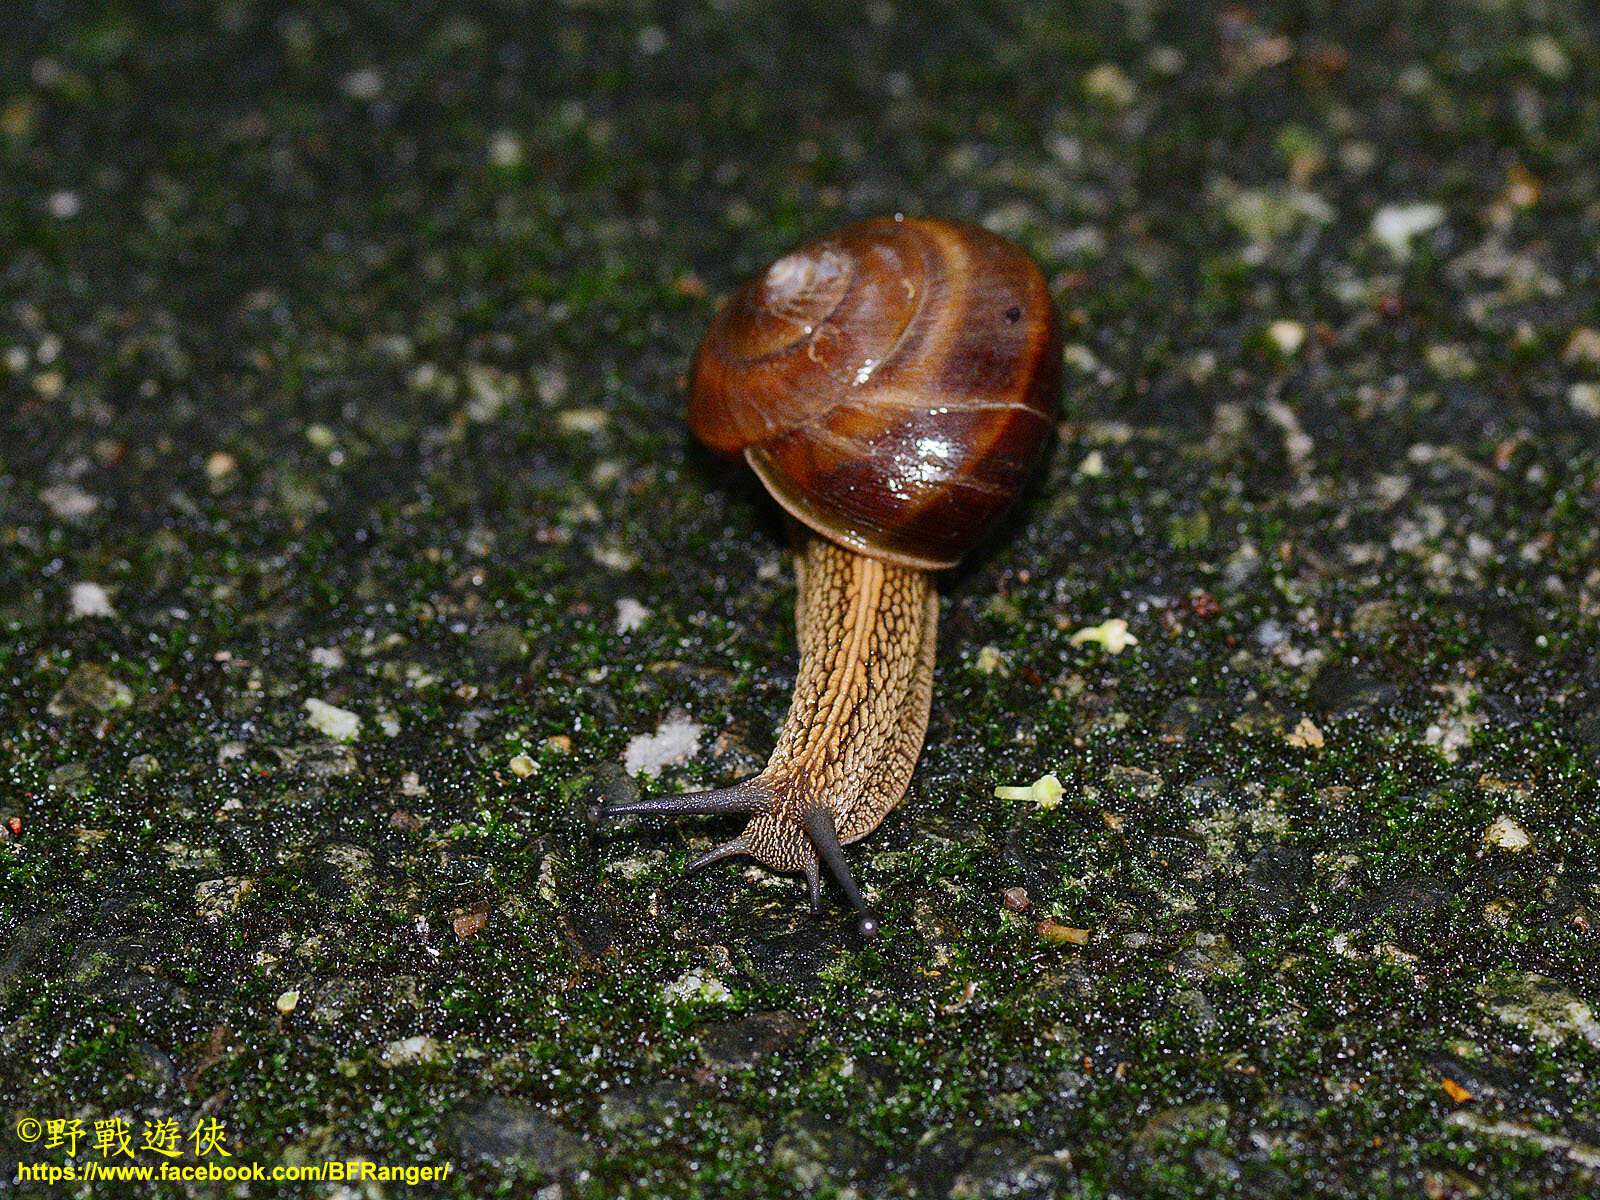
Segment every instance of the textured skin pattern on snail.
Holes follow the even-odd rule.
[[[951,566],[978,541],[1013,499],[1035,464],[1053,423],[1060,365],[1060,329],[1043,275],[1022,250],[978,227],[940,220],[884,218],[861,223],[807,244],[777,261],[738,291],[717,315],[693,364],[689,423],[696,436],[721,452],[742,453],[781,505],[804,524],[837,542],[883,560],[927,569]]]
[[[797,561],[799,592],[796,614],[802,661],[789,714],[767,767],[750,785],[772,797],[772,808],[752,820],[740,840],[740,849],[777,871],[814,871],[817,857],[802,835],[804,808],[821,805],[830,812],[839,842],[846,845],[869,834],[907,791],[930,710],[938,600],[927,574],[846,552],[824,539],[811,537]]]

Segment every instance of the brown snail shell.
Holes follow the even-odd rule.
[[[1009,505],[1038,458],[1055,418],[1060,365],[1059,323],[1042,272],[1022,250],[979,227],[940,219],[878,218],[818,238],[781,258],[737,291],[719,311],[694,360],[688,421],[694,434],[719,452],[742,453],[780,504],[802,523],[835,542],[887,562],[927,569],[950,567],[976,543]]]

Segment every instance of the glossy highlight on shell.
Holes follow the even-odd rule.
[[[976,543],[1011,502],[1046,442],[1054,417],[1060,362],[1060,330],[1044,278],[1027,254],[979,227],[944,220],[879,218],[826,235],[781,258],[735,293],[717,315],[693,365],[689,422],[694,434],[720,452],[742,453],[781,505],[800,521],[832,541],[885,561],[928,570],[951,566]]]

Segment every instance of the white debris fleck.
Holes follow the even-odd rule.
[[[66,520],[87,517],[96,511],[100,503],[99,499],[74,484],[60,484],[45,488],[39,494],[39,498],[56,518]]]
[[[513,774],[519,778],[527,778],[533,775],[537,769],[537,765],[531,757],[524,753],[514,756],[508,763],[509,768]]]
[[[1121,107],[1131,104],[1136,97],[1136,86],[1131,78],[1116,63],[1106,62],[1098,65],[1085,74],[1083,81],[1084,92],[1090,98]]]
[[[1532,973],[1516,975],[1501,986],[1487,980],[1476,989],[1485,999],[1488,1010],[1498,1018],[1527,1032],[1547,1046],[1560,1046],[1575,1036],[1600,1050],[1600,1022],[1589,1004],[1548,977]]]
[[[642,627],[651,614],[651,610],[633,597],[623,597],[617,601],[617,613],[616,628],[618,633],[627,634]]]
[[[325,735],[336,740],[345,741],[353,740],[360,735],[361,718],[355,713],[314,698],[309,698],[304,702],[308,723]]]
[[[1430,370],[1442,378],[1469,378],[1477,372],[1478,364],[1468,347],[1458,342],[1443,342],[1427,345],[1424,356]]]
[[[1600,329],[1584,326],[1574,331],[1563,353],[1563,360],[1569,364],[1587,363],[1593,365],[1600,365]],[[21,371],[20,364],[15,370]]]
[[[1314,442],[1305,432],[1294,409],[1280,399],[1268,399],[1264,406],[1265,413],[1284,433],[1285,449],[1292,463],[1299,465],[1309,458],[1314,449]]]
[[[1282,319],[1271,322],[1268,326],[1266,332],[1269,339],[1280,354],[1286,357],[1293,356],[1303,347],[1306,337],[1306,327],[1300,322],[1288,319]]]
[[[1003,657],[1001,651],[993,645],[984,645],[978,652],[976,660],[976,667],[981,673],[992,674],[999,670],[1003,662]]]
[[[540,898],[550,904],[558,904],[559,896],[556,878],[556,873],[559,860],[555,854],[547,854],[541,863],[535,889]]]
[[[337,670],[345,666],[345,657],[342,650],[337,647],[315,647],[310,652],[310,658],[313,664],[327,670]]]
[[[521,385],[518,377],[485,365],[476,363],[468,365],[465,374],[468,398],[463,411],[468,420],[478,424],[495,420],[503,414],[512,400],[520,393]]]
[[[557,419],[562,432],[575,433],[596,434],[605,429],[609,419],[605,410],[594,407],[568,409],[561,411]]]
[[[624,769],[631,775],[647,774],[656,775],[665,766],[684,761],[696,750],[703,726],[695,722],[678,720],[663,722],[654,733],[637,735],[630,740],[624,752]]]
[[[663,1001],[669,1004],[724,1004],[733,1001],[732,993],[718,977],[710,973],[691,969],[674,981],[665,985],[661,993]]]
[[[1202,349],[1195,352],[1184,364],[1184,371],[1190,381],[1196,384],[1204,383],[1213,377],[1220,363],[1220,356],[1210,349]]]
[[[46,209],[50,216],[56,219],[64,220],[74,218],[81,212],[82,200],[78,193],[68,190],[59,190],[50,194],[46,201]]]
[[[994,790],[994,795],[997,799],[1023,801],[1031,802],[1041,809],[1047,811],[1058,807],[1064,794],[1064,789],[1057,776],[1052,773],[1043,776],[1030,785],[1020,786],[999,785]]]
[[[1458,762],[1463,752],[1470,746],[1476,731],[1486,724],[1486,717],[1481,713],[1447,713],[1427,726],[1423,735],[1425,743],[1437,748],[1446,762]]]
[[[1571,71],[1570,57],[1559,41],[1547,33],[1541,33],[1529,39],[1525,46],[1527,61],[1542,74],[1551,79],[1565,79]]]
[[[637,562],[636,557],[617,546],[596,546],[591,548],[590,554],[594,561],[603,566],[618,571],[627,571],[633,569]]]
[[[1325,744],[1325,736],[1317,725],[1308,718],[1302,718],[1296,727],[1286,738],[1288,744],[1297,748],[1322,749]]]
[[[1081,629],[1071,635],[1070,642],[1074,645],[1081,645],[1091,642],[1097,643],[1110,654],[1117,655],[1130,646],[1137,644],[1137,638],[1129,633],[1127,620],[1120,618],[1113,618],[1097,625]]]
[[[658,865],[664,856],[658,854],[652,857],[636,856],[607,863],[604,869],[609,873],[616,874],[629,881],[636,880],[643,877]]]
[[[1379,209],[1372,218],[1371,229],[1372,236],[1383,245],[1398,259],[1404,260],[1410,256],[1412,240],[1434,229],[1444,222],[1446,214],[1443,206],[1433,203],[1418,203],[1407,205],[1386,205]]]
[[[1087,478],[1097,478],[1104,477],[1107,472],[1104,455],[1098,449],[1089,451],[1077,468],[1077,474]]]
[[[552,364],[543,364],[534,368],[532,372],[532,383],[534,392],[541,403],[547,406],[557,405],[569,392],[569,378],[560,367]]]
[[[414,1062],[430,1061],[437,1058],[439,1053],[439,1044],[436,1039],[425,1035],[417,1035],[388,1043],[382,1051],[382,1061],[391,1066]]]
[[[870,378],[877,364],[876,360],[870,358],[865,360],[855,373],[853,381],[854,386],[864,385]]]
[[[488,144],[488,157],[491,164],[496,167],[509,169],[522,165],[524,157],[522,141],[515,132],[508,130],[499,130],[492,135]]]
[[[1510,852],[1517,852],[1528,849],[1532,844],[1532,838],[1524,828],[1510,816],[1500,815],[1490,824],[1485,833],[1485,844]]]
[[[107,590],[100,584],[88,581],[80,581],[73,584],[70,591],[70,615],[75,618],[98,617],[115,617],[116,613]]]
[[[385,82],[382,74],[374,68],[367,67],[351,71],[345,75],[341,82],[342,90],[351,99],[359,101],[370,101],[376,99],[384,90]]]
[[[1063,362],[1084,374],[1092,374],[1100,370],[1101,363],[1089,347],[1080,343],[1071,343],[1062,350]]]
[[[1572,408],[1579,413],[1600,420],[1600,383],[1584,382],[1571,385],[1566,396]]]
[[[298,990],[291,989],[280,994],[275,1001],[275,1008],[281,1013],[286,1015],[292,1012],[298,1004],[300,996]]]

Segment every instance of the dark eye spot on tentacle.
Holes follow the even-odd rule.
[[[1022,313],[1021,306],[1013,305],[1005,313],[1005,318],[1008,323],[1015,324],[1021,319]]]

